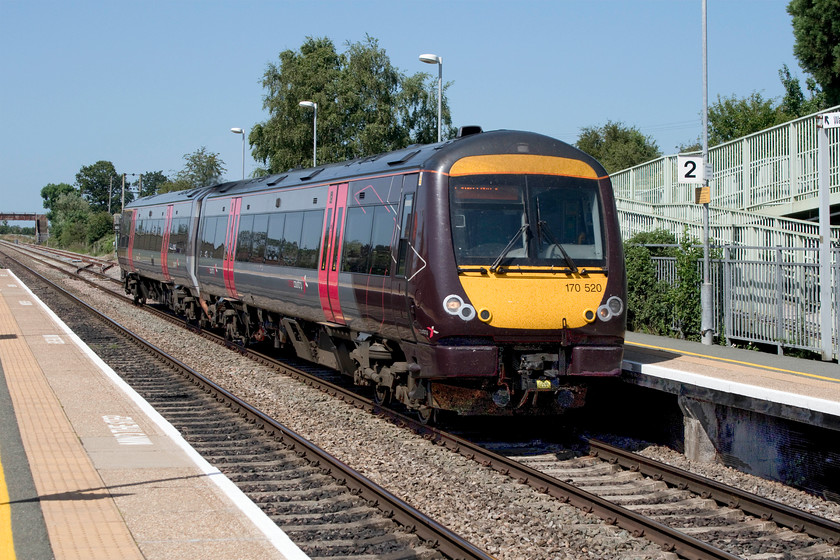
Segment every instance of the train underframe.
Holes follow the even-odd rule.
[[[395,400],[415,412],[422,421],[434,421],[439,410],[453,411],[461,415],[495,415],[558,414],[584,405],[588,385],[585,379],[566,375],[570,349],[559,345],[506,345],[499,348],[496,374],[483,377],[435,377],[415,362],[407,360],[400,343],[368,333],[354,331],[342,325],[301,320],[247,304],[240,300],[212,296],[206,300],[195,295],[187,288],[144,278],[132,273],[124,278],[125,291],[138,303],[155,301],[203,329],[221,331],[230,343],[243,347],[255,344],[268,344],[279,350],[291,351],[299,358],[335,369],[353,378],[355,385],[371,387],[375,401],[384,406]]]

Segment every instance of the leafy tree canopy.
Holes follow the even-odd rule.
[[[718,96],[717,101],[711,104],[708,109],[709,135],[709,145],[713,146],[783,123],[790,119],[772,99],[765,99],[759,92],[753,92],[750,96],[743,98]]]
[[[226,170],[224,162],[217,153],[210,152],[203,146],[194,152],[183,156],[185,163],[184,168],[177,173],[174,180],[167,180],[155,184],[156,193],[163,193],[219,184]],[[155,172],[165,179],[162,172]]]
[[[66,183],[55,184],[51,183],[41,189],[41,195],[44,200],[43,206],[47,211],[47,217],[51,222],[54,218],[54,210],[56,202],[61,195],[70,193],[76,190],[74,187]]]
[[[91,165],[82,167],[76,175],[76,184],[83,199],[89,203],[91,210],[95,212],[104,211],[118,211],[121,203],[121,174],[117,173],[112,162],[101,160]],[[133,199],[133,195],[128,189],[130,183],[126,181],[126,204]]]
[[[139,196],[141,197],[153,195],[157,193],[160,186],[169,181],[168,177],[161,171],[154,171],[152,172],[147,172],[142,175],[142,183],[141,181]]]
[[[623,123],[609,121],[601,127],[586,127],[581,130],[576,146],[599,161],[609,174],[658,158],[662,155],[655,141],[650,137],[645,137],[636,127],[625,127]]]
[[[786,64],[779,71],[779,76],[785,90],[785,94],[780,105],[780,110],[787,115],[790,119],[794,119],[818,112],[828,106],[825,93],[821,91],[814,78],[809,76],[806,80],[806,87],[809,92],[807,98],[803,92],[798,78],[792,77],[789,69]]]
[[[317,162],[322,163],[341,161],[401,148],[410,144],[435,141],[437,137],[437,81],[424,72],[408,77],[392,65],[386,53],[373,38],[367,35],[364,41],[346,44],[346,52],[338,53],[331,39],[309,37],[298,51],[286,50],[280,53],[278,63],[268,65],[262,82],[266,92],[263,105],[270,115],[268,120],[254,126],[249,135],[253,157],[267,165],[267,172],[281,172],[291,168],[311,165],[313,141],[313,109],[299,106],[300,101],[317,102]],[[448,134],[453,134],[449,109],[444,98],[442,111],[444,124]]]
[[[794,53],[803,69],[811,74],[822,89],[828,106],[840,104],[840,4],[835,0],[791,0],[786,10],[792,17],[792,23],[795,40]]]

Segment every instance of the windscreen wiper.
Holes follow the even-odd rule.
[[[490,268],[490,272],[495,273],[498,269],[501,262],[508,253],[513,247],[522,233],[529,230],[529,224],[525,222],[513,236],[505,247],[496,259],[493,264]]]
[[[577,266],[574,261],[567,252],[563,246],[556,238],[551,231],[545,221],[540,220],[537,227],[540,238],[544,235],[548,240],[551,243],[559,249],[573,273],[578,273],[579,271]]]

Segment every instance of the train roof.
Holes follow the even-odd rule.
[[[324,164],[313,168],[302,168],[268,176],[224,183],[218,185],[145,197],[132,202],[128,207],[176,203],[199,198],[237,195],[277,188],[352,180],[357,177],[394,173],[414,169],[438,169],[441,165],[447,166],[461,157],[486,153],[527,153],[558,156],[582,160],[591,165],[600,177],[607,174],[597,161],[575,147],[556,139],[536,133],[504,130],[481,132],[479,127],[470,127],[469,133],[459,133],[459,137],[439,143],[420,145],[412,145],[403,149],[337,163]]]

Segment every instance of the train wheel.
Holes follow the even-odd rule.
[[[438,409],[430,407],[424,406],[416,411],[419,420],[422,424],[427,425],[432,425],[436,424],[438,417]]]
[[[377,404],[383,406],[387,406],[390,402],[392,393],[390,388],[386,386],[382,385],[377,385],[374,389],[373,401]]]

